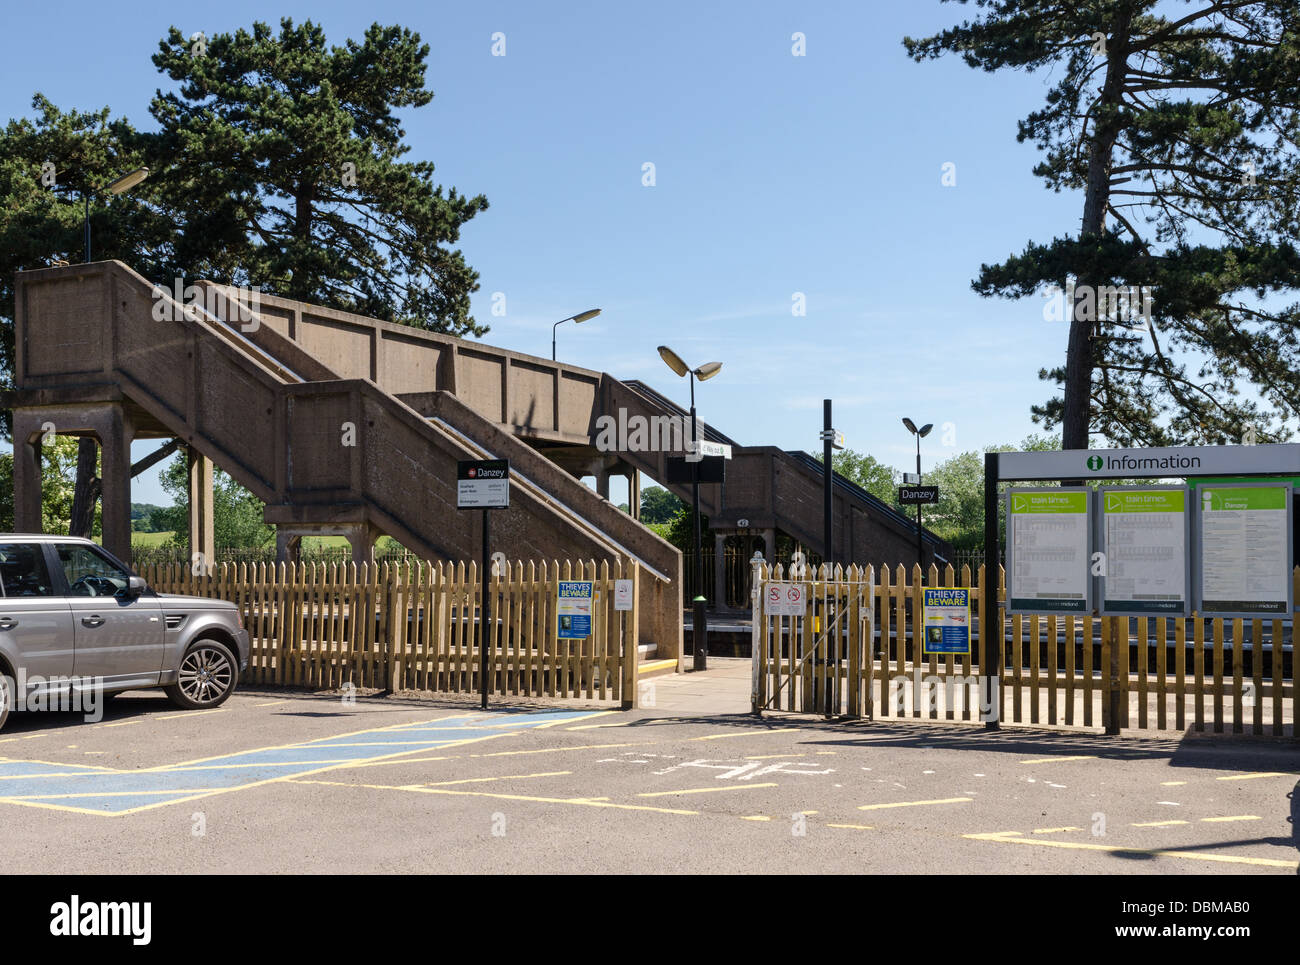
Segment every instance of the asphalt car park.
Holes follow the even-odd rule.
[[[8,833],[8,870],[15,873],[497,871],[512,872],[662,871],[1011,872],[1297,873],[1296,790],[1300,761],[1293,743],[1215,739],[1110,738],[1033,730],[984,731],[923,723],[830,723],[807,717],[621,712],[590,706],[518,705],[481,713],[471,697],[362,696],[242,689],[215,711],[178,711],[160,693],[127,693],[111,703],[101,723],[66,714],[18,714],[0,736],[0,807]]]

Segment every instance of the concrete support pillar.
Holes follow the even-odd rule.
[[[629,498],[629,512],[633,519],[639,522],[641,518],[641,497],[640,474],[638,468],[632,467],[627,474]]]
[[[202,554],[202,560],[207,565],[214,565],[216,556],[215,546],[213,491],[213,463],[192,447],[187,447],[189,523],[189,546],[190,560],[194,560],[196,554]]]
[[[725,547],[725,534],[715,533],[715,542],[714,553],[715,557],[714,602],[714,610],[720,610],[727,609],[726,592]]]
[[[131,465],[130,448],[134,430],[125,416],[121,404],[106,405],[98,415],[96,430],[101,446],[101,514],[103,547],[123,560],[129,560],[131,555],[130,469]]]
[[[765,546],[764,552],[766,560],[769,566],[774,565],[776,557],[776,532],[774,528],[763,529],[764,546]]]
[[[297,562],[300,557],[302,535],[287,530],[283,527],[277,525],[276,540],[276,562],[289,563]]]
[[[612,469],[600,469],[596,475],[597,481],[597,493],[604,499],[608,500],[610,495],[610,480],[612,473]]]
[[[37,410],[14,409],[13,415],[14,464],[13,468],[14,508],[14,531],[20,533],[39,533],[43,531],[42,499],[41,434],[41,416]]]
[[[377,535],[371,527],[365,524],[358,524],[349,528],[346,534],[351,550],[353,562],[359,565],[363,563],[370,563],[374,561],[374,551]]]

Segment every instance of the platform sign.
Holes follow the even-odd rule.
[[[1008,612],[1049,614],[1054,613],[1086,613],[1091,611],[1090,534],[1090,492],[1086,488],[1060,488],[1046,489],[1010,489],[1007,494],[1007,534]]]
[[[771,616],[804,616],[806,599],[805,587],[802,583],[782,582],[766,583],[764,612]]]
[[[582,639],[591,635],[591,619],[594,594],[594,583],[590,581],[560,581],[558,585],[557,598],[557,636],[561,639]]]
[[[935,485],[924,486],[918,485],[911,486],[907,485],[898,487],[898,500],[901,505],[934,504],[939,502],[939,487]]]
[[[1196,610],[1208,617],[1290,617],[1292,608],[1292,569],[1293,563],[1291,486],[1261,483],[1224,486],[1200,486],[1197,491],[1198,506],[1196,588]]]
[[[469,461],[458,461],[457,509],[503,509],[509,507],[509,460],[473,460]]]
[[[923,656],[938,655],[969,655],[971,651],[971,633],[970,588],[934,588],[926,587],[924,591]]]
[[[1188,490],[1180,486],[1153,486],[1130,488],[1104,488],[1100,494],[1100,558],[1094,559],[1094,569],[1101,578],[1101,613],[1109,615],[1149,616],[1154,615],[1187,616],[1190,612],[1190,574]]]

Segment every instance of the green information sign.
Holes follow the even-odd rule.
[[[1089,490],[1084,489],[1013,489],[1007,492],[1008,608],[1010,612],[1033,613],[1088,613],[1091,607]]]
[[[1189,613],[1188,501],[1185,487],[1105,488],[1101,494],[1101,555],[1094,560],[1094,568],[1102,583],[1101,612],[1111,615],[1185,615]]]
[[[1289,485],[1254,485],[1202,486],[1198,488],[1199,511],[1198,611],[1207,616],[1242,617],[1291,616],[1292,548],[1290,489]]]

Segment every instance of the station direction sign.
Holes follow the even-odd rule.
[[[457,491],[457,509],[501,509],[509,507],[510,470],[508,460],[470,460],[458,462]]]
[[[939,488],[936,484],[931,486],[909,485],[899,486],[898,493],[899,504],[906,505],[931,504],[939,502]]]

